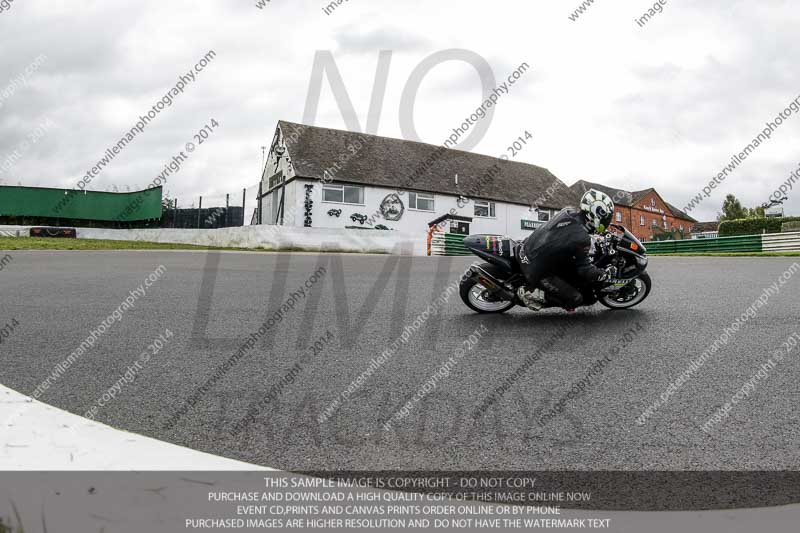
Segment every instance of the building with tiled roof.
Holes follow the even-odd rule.
[[[279,121],[263,172],[256,219],[263,223],[328,228],[343,228],[347,227],[389,229],[424,233],[431,222],[445,215],[470,219],[460,232],[504,234],[522,239],[560,209],[572,203],[572,195],[568,186],[544,167],[418,142]]]
[[[689,238],[690,227],[698,222],[687,214],[665,200],[654,188],[650,188],[638,191],[628,191],[582,180],[580,180],[570,187],[573,192],[573,203],[577,201],[586,190],[593,188],[601,191],[609,195],[615,203],[614,222],[625,226],[641,240],[648,241],[664,237],[664,233],[670,233],[673,238]]]

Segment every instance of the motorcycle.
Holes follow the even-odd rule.
[[[519,266],[519,252],[523,244],[507,237],[493,235],[477,234],[465,237],[464,246],[477,256],[489,262],[478,265],[472,265],[462,278],[460,284],[460,295],[463,302],[477,313],[502,313],[518,305],[526,307],[517,295],[517,289],[527,282]],[[613,279],[583,289],[584,306],[590,306],[597,302],[611,309],[629,309],[642,302],[650,293],[652,282],[646,270],[648,262],[645,246],[626,228],[619,225],[612,225],[601,236],[594,236],[590,256],[592,263],[603,270],[612,265],[616,273]],[[544,307],[557,307],[554,303],[549,302]]]

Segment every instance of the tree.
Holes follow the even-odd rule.
[[[722,212],[718,217],[719,221],[743,219],[748,217],[750,211],[742,206],[741,202],[732,194],[728,194],[725,199],[722,205]]]
[[[162,210],[166,211],[167,210],[175,209],[176,201],[175,199],[171,199],[168,191],[165,191],[162,200]]]

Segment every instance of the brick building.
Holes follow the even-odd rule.
[[[580,180],[570,187],[574,194],[577,201],[586,190],[593,188],[608,194],[614,202],[615,208],[613,222],[625,226],[638,238],[644,242],[667,237],[667,232],[675,239],[688,239],[690,235],[690,227],[698,222],[684,212],[664,200],[658,192],[652,188],[639,191],[627,191],[610,187],[603,185]]]

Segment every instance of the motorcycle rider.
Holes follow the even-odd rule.
[[[537,311],[549,303],[571,310],[587,302],[588,294],[584,295],[581,290],[590,287],[593,283],[609,280],[615,276],[614,266],[604,270],[594,266],[589,257],[591,242],[590,234],[602,234],[611,222],[614,206],[612,199],[601,191],[590,189],[581,198],[579,210],[568,207],[563,209],[542,227],[534,231],[518,248],[518,261],[528,283],[518,289],[518,297],[529,308]]]

